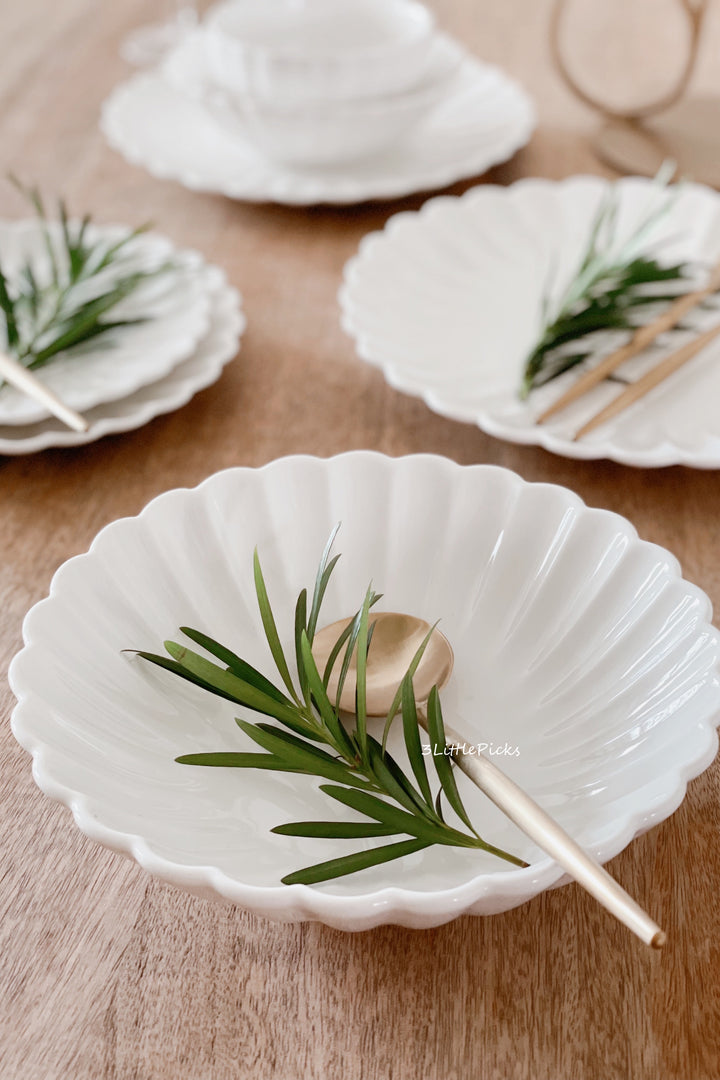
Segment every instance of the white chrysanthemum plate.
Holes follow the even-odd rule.
[[[233,719],[240,710],[121,651],[127,648],[156,649],[184,623],[206,630],[271,675],[253,590],[252,551],[258,544],[281,635],[290,644],[295,596],[311,580],[331,526],[342,520],[338,549],[344,552],[328,594],[324,622],[355,610],[370,579],[385,593],[383,606],[441,620],[455,651],[456,669],[444,696],[446,717],[471,738],[519,748],[519,755],[503,759],[506,770],[603,862],[678,808],[688,780],[706,768],[716,752],[720,699],[717,637],[707,596],[683,579],[674,556],[639,539],[626,519],[587,507],[566,488],[526,483],[510,471],[488,466],[463,467],[431,455],[394,459],[361,451],[326,460],[303,457],[281,459],[259,470],[236,468],[215,475],[196,489],[171,491],[152,501],[139,517],[118,521],[101,531],[88,553],[68,561],[54,577],[49,597],[31,610],[24,624],[25,649],[11,662],[10,683],[18,701],[12,720],[15,736],[34,757],[34,777],[43,791],[67,805],[85,834],[134,858],[151,873],[200,895],[224,899],[280,920],[316,919],[352,931],[390,922],[419,927],[441,924],[463,913],[490,914],[516,906],[560,881],[562,871],[528,842],[462,775],[460,779],[470,813],[486,837],[532,862],[527,869],[515,869],[482,852],[436,848],[320,886],[282,886],[279,879],[290,870],[348,851],[348,842],[269,835],[270,828],[282,822],[340,814],[310,777],[196,768],[175,763],[178,753],[247,746]]]
[[[477,425],[491,435],[516,443],[539,445],[558,454],[576,458],[608,458],[640,468],[681,464],[701,468],[720,468],[720,341],[706,348],[702,354],[627,411],[576,443],[572,438],[580,425],[619,392],[613,383],[604,383],[544,426],[537,426],[534,418],[577,377],[577,369],[534,392],[526,404],[517,395],[526,356],[538,337],[545,294],[558,295],[575,275],[598,206],[609,190],[610,182],[594,177],[576,177],[560,182],[532,179],[504,188],[488,186],[473,189],[460,198],[442,197],[426,203],[418,213],[402,213],[390,219],[382,232],[364,237],[358,254],[348,263],[340,296],[344,329],[354,337],[360,357],[381,367],[388,382],[400,390],[422,397],[434,412]],[[720,257],[720,196],[707,187],[685,184],[651,238],[662,258],[715,263]],[[631,231],[653,200],[666,197],[644,179],[630,177],[614,184],[619,201],[619,236]],[[652,353],[655,360],[669,347],[667,339]]]
[[[52,447],[66,447],[90,443],[102,437],[136,429],[158,416],[172,411],[184,405],[200,390],[214,383],[219,377],[224,366],[237,355],[240,338],[245,326],[245,318],[240,308],[240,297],[237,291],[228,285],[223,272],[218,267],[204,267],[203,275],[209,301],[209,326],[193,353],[175,366],[166,376],[124,398],[97,406],[84,414],[91,424],[88,432],[78,433],[67,428],[54,418],[29,425],[0,425],[0,454],[17,455],[37,452]]]
[[[408,139],[389,152],[361,162],[326,169],[292,168],[267,159],[239,134],[237,118],[228,124],[192,93],[199,79],[200,50],[185,43],[178,59],[169,58],[165,70],[173,74],[173,81],[158,72],[140,74],[116,88],[104,105],[101,126],[109,144],[131,162],[142,167],[158,178],[177,180],[190,189],[223,194],[234,199],[304,205],[323,203],[345,204],[404,196],[413,192],[439,188],[466,177],[475,176],[510,158],[530,137],[535,125],[533,106],[524,91],[501,71],[467,56],[448,86],[446,97]],[[180,81],[188,87],[185,95],[176,88]]]
[[[157,234],[141,234],[129,243],[121,272],[154,271],[168,263],[168,269],[142,283],[133,294],[113,308],[107,319],[139,320],[90,343],[65,352],[37,371],[39,378],[71,407],[83,413],[100,404],[129,396],[140,388],[164,377],[174,366],[191,355],[208,328],[210,302],[204,277],[204,261],[196,251],[175,249],[168,239]],[[0,250],[4,272],[11,283],[29,259],[38,282],[50,280],[50,265],[40,224],[35,220],[15,222],[0,222]],[[7,384],[0,389],[0,425],[27,425],[50,416],[41,405]],[[88,240],[103,239],[110,246],[129,232],[124,226],[90,226],[87,231]],[[118,280],[118,265],[102,274],[106,286]],[[49,232],[57,237],[60,228],[52,222]]]

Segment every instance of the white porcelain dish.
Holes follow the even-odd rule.
[[[38,370],[38,377],[70,406],[83,413],[104,402],[115,401],[166,375],[177,363],[191,355],[208,328],[209,298],[200,278],[204,260],[196,251],[177,250],[167,238],[151,233],[140,235],[128,245],[128,256],[123,265],[122,274],[138,269],[153,270],[172,260],[172,267],[141,285],[134,294],[115,307],[109,317],[143,320],[87,345],[70,350]],[[0,223],[0,251],[9,283],[28,258],[40,282],[50,278],[50,266],[39,223],[35,219]],[[0,426],[32,424],[49,416],[44,407],[7,384],[0,391]],[[123,226],[90,226],[88,239],[104,238],[109,244],[119,241],[129,231]],[[106,281],[116,280],[118,267],[108,272]],[[59,229],[52,223],[49,230],[54,237]]]
[[[261,0],[232,0],[213,6],[204,21],[203,30],[208,60],[218,81],[233,93],[248,94],[276,103],[338,100],[397,93],[406,89],[423,78],[436,20],[426,6],[413,0],[314,0],[312,4],[298,4],[292,0],[276,0],[271,5]]]
[[[219,377],[224,366],[237,355],[240,337],[244,329],[245,319],[240,308],[240,296],[234,288],[229,287],[222,271],[212,266],[203,268],[202,276],[210,304],[208,329],[192,354],[173,368],[166,376],[121,399],[99,405],[85,413],[90,425],[88,432],[78,433],[70,430],[53,418],[33,424],[21,425],[0,425],[0,455],[12,456],[33,453],[53,447],[69,447],[87,444],[105,436],[135,430],[159,415],[173,411],[187,403],[198,391],[214,383]]]
[[[34,756],[33,775],[44,792],[67,805],[86,835],[134,858],[152,874],[205,897],[224,899],[281,921],[312,919],[354,931],[388,923],[427,928],[466,913],[491,915],[522,903],[560,880],[561,870],[532,846],[463,776],[459,777],[470,813],[486,836],[532,862],[527,869],[510,868],[486,853],[436,848],[320,886],[282,886],[282,874],[347,850],[347,842],[270,836],[274,824],[335,813],[310,777],[194,768],[174,763],[178,753],[243,748],[246,740],[232,719],[241,710],[122,652],[123,648],[157,648],[183,624],[198,626],[271,674],[253,592],[252,551],[257,543],[283,641],[290,643],[295,595],[313,578],[319,554],[334,523],[343,521],[337,549],[344,553],[327,596],[327,621],[354,610],[370,579],[385,593],[383,607],[441,620],[455,651],[455,673],[444,694],[446,717],[471,738],[519,747],[520,754],[503,759],[504,768],[603,863],[679,807],[689,779],[703,770],[715,756],[720,705],[719,644],[706,594],[684,580],[672,554],[640,540],[627,520],[606,511],[589,509],[571,491],[526,481],[492,465],[464,467],[431,455],[394,459],[361,451],[326,460],[303,457],[281,459],[259,470],[236,468],[217,474],[196,489],[172,491],[152,501],[139,517],[118,521],[101,531],[88,553],[68,561],[54,577],[48,598],[31,610],[23,625],[25,647],[11,663],[10,682],[18,701],[11,724],[18,740]]]
[[[523,180],[505,189],[487,185],[467,192],[463,197],[431,199],[418,213],[403,213],[389,220],[382,232],[364,237],[358,254],[347,264],[340,296],[344,329],[354,338],[360,357],[380,367],[391,386],[423,398],[433,411],[477,425],[491,435],[516,443],[539,445],[562,456],[587,459],[607,458],[640,468],[681,464],[699,468],[720,468],[720,342],[708,347],[697,359],[610,423],[578,442],[572,440],[580,425],[618,392],[613,383],[605,383],[542,427],[534,418],[577,377],[577,369],[534,392],[525,404],[517,394],[526,355],[540,332],[544,295],[558,295],[575,275],[596,210],[609,191],[609,182],[595,177],[576,177],[563,181]],[[686,184],[653,234],[654,250],[668,259],[713,264],[720,259],[720,195],[706,187]],[[653,198],[663,198],[647,179],[633,178],[617,181],[620,234],[632,229]],[[669,345],[666,338],[651,355],[654,362]]]
[[[441,187],[467,176],[477,175],[512,156],[530,137],[535,124],[533,107],[522,89],[500,71],[466,56],[437,106],[406,140],[375,157],[330,168],[293,168],[267,159],[240,130],[235,112],[229,109],[225,118],[201,99],[206,79],[205,61],[194,34],[164,65],[162,72],[140,74],[116,88],[103,107],[101,126],[107,140],[123,156],[161,179],[174,179],[193,190],[212,192],[247,201],[270,201],[292,205],[343,204],[399,197],[414,192]]]
[[[279,102],[249,93],[237,100],[213,84],[209,72],[206,92],[199,94],[223,123],[234,126],[238,137],[249,139],[267,158],[292,166],[334,166],[363,160],[409,138],[413,131],[447,95],[449,87],[460,66],[464,53],[448,38],[439,35],[434,42],[426,77],[411,89],[380,96],[366,96],[361,98]],[[171,74],[178,65],[177,56],[171,57],[164,70]]]

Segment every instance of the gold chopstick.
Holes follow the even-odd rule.
[[[78,432],[86,432],[90,425],[85,418],[67,405],[29,370],[12,357],[0,352],[0,377],[39,403],[70,428]]]
[[[584,424],[574,435],[573,441],[576,441],[602,424],[613,418],[644,396],[696,355],[707,345],[720,335],[720,323],[705,332],[668,356],[636,382],[632,384]]]
[[[716,264],[707,283],[702,289],[684,294],[670,305],[656,320],[638,329],[628,343],[615,351],[581,377],[555,402],[546,409],[537,419],[536,423],[542,423],[574,402],[603,380],[620,366],[652,344],[660,334],[675,327],[691,310],[720,288],[720,264]]]

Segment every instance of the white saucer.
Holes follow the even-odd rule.
[[[132,163],[144,167],[157,178],[177,180],[190,189],[222,194],[233,199],[300,205],[324,203],[343,204],[400,197],[418,191],[441,188],[460,179],[479,175],[507,159],[529,140],[535,124],[534,107],[521,87],[499,70],[467,56],[448,85],[446,97],[408,139],[388,153],[350,165],[321,169],[290,168],[263,158],[253,146],[237,135],[237,123],[231,129],[205,104],[177,91],[160,72],[140,74],[116,88],[103,107],[101,127],[110,145]],[[188,65],[187,85],[195,85],[194,73]]]
[[[0,426],[0,454],[12,456],[36,452],[52,447],[68,447],[90,443],[104,436],[137,429],[157,416],[170,412],[184,405],[200,390],[214,383],[219,377],[224,366],[236,356],[246,321],[241,309],[241,294],[227,284],[224,274],[218,267],[205,267],[206,287],[210,301],[208,330],[192,354],[172,369],[166,376],[122,399],[101,404],[85,413],[91,428],[83,434],[72,431],[53,418],[35,424]]]

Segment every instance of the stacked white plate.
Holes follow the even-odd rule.
[[[164,268],[113,309],[112,318],[134,320],[131,324],[58,356],[37,371],[36,375],[71,407],[83,413],[91,424],[87,433],[72,432],[31,399],[6,384],[0,390],[0,453],[8,455],[28,453],[54,446],[69,446],[90,442],[108,434],[135,429],[156,416],[176,409],[218,378],[224,365],[235,356],[245,323],[238,292],[229,286],[222,271],[205,263],[197,251],[175,249],[169,240],[157,234],[143,234],[130,241],[123,270]],[[5,272],[10,281],[29,257],[40,281],[46,276],[47,257],[40,228],[36,220],[0,223],[0,247]],[[105,237],[111,242],[120,239],[128,230],[122,226],[90,227],[90,238]]]
[[[271,6],[254,0],[229,0],[212,8],[201,28],[190,32],[157,70],[138,75],[115,90],[103,109],[102,128],[110,144],[131,161],[162,178],[178,180],[191,189],[218,192],[237,199],[295,204],[346,203],[401,196],[415,191],[432,189],[481,172],[507,159],[530,138],[535,114],[525,92],[501,72],[476,60],[447,36],[436,31],[431,13],[415,0],[319,0],[302,5],[280,0]]]

